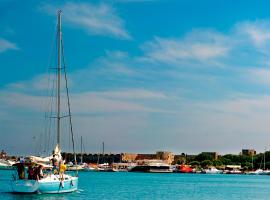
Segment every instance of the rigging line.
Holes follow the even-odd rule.
[[[53,78],[51,90],[50,100],[49,104],[50,108],[50,117],[53,116],[53,108],[56,92],[55,87],[56,89],[56,75],[55,73],[51,73],[51,74]],[[49,129],[47,145],[47,150],[50,154],[52,153],[48,151],[53,148],[53,142],[51,141],[52,135],[52,130],[55,125],[55,121],[50,118],[49,121]],[[57,42],[56,44],[57,36],[57,31],[55,31],[54,46],[54,54],[53,52],[54,59],[53,57],[51,65],[56,65],[55,53],[57,52]],[[57,30],[57,26],[55,26],[55,30]],[[54,64],[53,62],[54,60]]]
[[[55,104],[55,111],[59,110],[58,109],[57,101],[58,93],[59,92],[55,92],[55,97],[54,97],[56,101]],[[55,138],[57,142],[56,141],[56,145],[58,143],[58,139],[56,138],[58,138],[57,133],[57,127],[55,131],[56,131],[56,137]],[[57,82],[55,85],[55,89],[54,87],[55,91],[57,91],[58,87],[57,89]],[[57,80],[57,72],[55,72],[55,77]],[[57,120],[54,120],[54,124],[57,123]]]
[[[47,100],[47,104],[45,112],[45,118],[50,114],[51,114],[52,110],[50,104],[51,106],[52,101],[51,100],[51,95],[48,95],[53,93],[50,91],[51,77],[50,69],[51,68],[47,67],[47,78],[48,76],[47,85],[47,92],[46,96],[48,97]],[[45,119],[45,126],[44,141],[44,153],[48,152],[49,148],[50,134],[50,127],[51,121],[47,119]],[[47,66],[51,66],[51,65],[53,62],[54,50],[57,37],[57,35],[56,34],[53,34],[52,39],[51,48],[50,48],[51,50],[49,54],[49,58]],[[55,26],[55,30],[56,30],[57,26]],[[54,33],[57,32],[55,31],[54,31]],[[49,132],[48,130],[49,128]],[[48,133],[48,137],[47,135]]]
[[[84,153],[86,153],[85,146],[83,142],[82,144]]]
[[[47,127],[48,125],[48,137],[46,143],[46,152],[50,153],[49,150],[50,148],[51,150],[51,144],[50,140],[51,142],[52,121],[51,117],[53,114],[53,110],[54,94],[55,80],[55,76],[53,76],[52,83],[52,87],[49,88],[51,88],[50,95],[47,96],[49,96],[48,107],[48,118],[50,118],[46,121],[48,121]]]
[[[65,66],[66,66],[64,55],[64,48],[63,41],[61,41],[62,53],[62,58],[64,69],[65,82],[66,88],[67,99],[68,107],[68,112],[70,116],[69,117],[70,127],[72,143],[74,156],[75,165],[77,165],[76,153],[75,152],[74,136],[72,123],[71,114],[70,104],[69,93],[68,87],[67,74]]]
[[[52,88],[50,101],[50,113],[49,118],[50,116],[49,123],[49,130],[48,134],[47,149],[48,147],[47,151],[49,151],[49,148],[50,150],[52,146],[50,146],[51,143],[50,142],[51,138],[52,120],[51,116],[53,115],[53,107],[54,93],[54,89],[56,80],[54,79],[56,79],[55,76],[54,76]]]
[[[68,148],[70,151],[71,147],[71,133],[70,129],[68,129],[69,131],[68,137],[69,135],[68,142]]]

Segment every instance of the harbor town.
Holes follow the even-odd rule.
[[[206,0],[202,1],[186,0],[88,0],[36,1],[0,0],[0,51],[1,75],[0,82],[0,199],[77,200],[226,200],[269,200],[270,192],[270,41],[270,1],[265,0],[257,1],[234,0],[220,1]],[[102,141],[102,149],[98,146]]]
[[[74,153],[63,152],[62,157],[67,165],[67,171],[75,171],[75,170],[87,172],[142,172],[165,173],[186,173],[225,174],[235,174],[270,175],[270,151],[257,154],[254,149],[243,149],[239,154],[231,154],[221,155],[216,152],[202,152],[196,155],[191,155],[183,153],[179,154],[173,154],[172,152],[164,151],[158,151],[152,154],[134,153],[84,153],[76,154],[79,165],[74,163]],[[34,162],[35,158],[34,156],[14,156],[8,155],[3,149],[0,155],[0,169],[4,170],[7,169],[16,169],[16,162],[23,158],[25,161]],[[50,162],[46,162],[38,161],[49,169],[53,167]]]

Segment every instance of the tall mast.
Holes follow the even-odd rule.
[[[104,142],[102,142],[102,153],[104,157]]]
[[[57,34],[58,42],[57,40],[58,58],[57,75],[57,144],[59,149],[61,148],[60,143],[60,104],[61,106],[60,97],[61,94],[60,90],[61,82],[60,83],[61,75],[61,43],[62,39],[61,26],[61,10],[59,10],[58,13],[58,21],[57,30]]]
[[[266,148],[265,146],[264,157],[264,163],[263,170],[265,170],[265,158]]]
[[[81,137],[81,163],[83,163],[83,147],[82,149],[83,145],[82,136]]]
[[[103,161],[103,163],[105,163],[104,159],[105,161],[104,156],[104,142],[102,142],[102,153],[103,157],[102,155]]]

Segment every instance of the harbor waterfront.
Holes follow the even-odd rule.
[[[0,61],[2,66],[0,84],[0,200],[170,200],[270,200],[270,1],[240,1],[150,0],[104,0],[22,1],[2,0],[0,6]]]
[[[175,155],[171,152],[162,151],[158,151],[154,154],[123,153],[109,154],[105,153],[101,154],[81,153],[76,155],[79,160],[78,164],[74,164],[74,155],[71,153],[62,152],[61,156],[66,163],[67,171],[114,172],[137,172],[160,173],[195,173],[218,174],[222,173],[225,174],[238,174],[261,175],[270,175],[270,151],[264,151],[266,152],[256,154],[255,149],[243,149],[241,153],[237,154],[230,154],[220,155],[216,152],[205,152],[195,155],[190,155],[182,153],[181,155]],[[28,164],[33,162],[33,158],[38,158],[31,156],[9,156],[4,150],[0,155],[0,169],[10,169],[15,168],[15,162],[19,160],[25,160]],[[53,164],[50,159],[43,164],[47,169],[51,169]],[[48,171],[45,173],[49,174],[52,172]],[[24,170],[28,170],[26,166]]]
[[[11,189],[7,180],[11,180],[12,170],[0,170],[0,198],[3,199],[56,199],[71,199],[125,199],[183,199],[187,200],[192,199],[203,199],[212,200],[216,199],[231,200],[237,200],[242,199],[249,200],[264,200],[268,199],[270,180],[269,176],[226,175],[220,174],[191,174],[169,173],[164,174],[136,173],[94,173],[80,172],[79,175],[80,179],[79,188],[77,192],[66,194],[58,194],[57,196],[48,194],[40,194],[26,195],[10,193]]]

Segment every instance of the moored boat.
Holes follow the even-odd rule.
[[[101,172],[118,172],[118,169],[114,168],[113,165],[109,165],[108,163],[105,163],[97,165],[96,171]]]
[[[262,175],[270,175],[270,170],[264,170],[259,174]]]
[[[222,170],[219,170],[214,167],[210,167],[210,168],[203,170],[203,173],[210,174],[221,174],[222,172]]]
[[[130,168],[129,171],[130,172],[141,172],[158,173],[172,173],[173,171],[170,165],[160,160],[145,160],[143,161],[139,161],[135,166]]]
[[[231,170],[226,170],[222,173],[229,174],[242,174],[243,172],[238,169],[233,169]]]
[[[193,169],[188,165],[186,165],[182,164],[182,165],[176,167],[176,172],[183,173],[193,173]]]
[[[246,174],[251,175],[260,175],[264,172],[263,171],[262,169],[256,169],[258,170],[247,172],[246,173]]]

